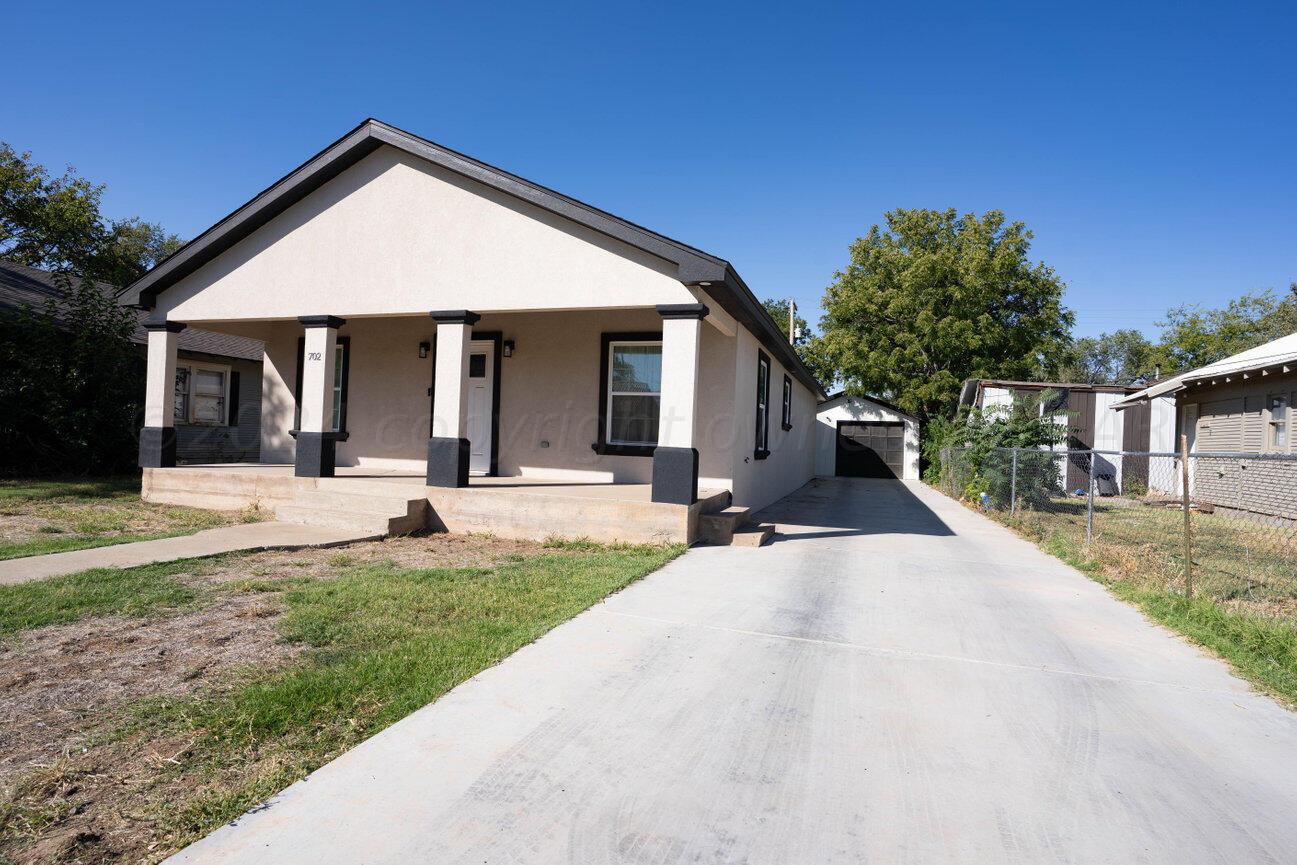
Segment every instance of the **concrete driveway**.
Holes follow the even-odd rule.
[[[1250,690],[1221,664],[1152,624],[1085,578],[1002,529],[917,483],[842,480],[817,481],[764,513],[784,534],[765,549],[700,548],[574,620],[327,766],[261,808],[178,855],[176,862],[231,863],[1041,863],[1277,863],[1297,860],[1297,717]]]

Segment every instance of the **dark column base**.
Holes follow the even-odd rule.
[[[176,433],[174,427],[145,427],[141,429],[139,443],[139,464],[140,468],[174,467],[176,463]]]
[[[431,486],[455,488],[468,486],[469,472],[470,442],[467,438],[433,437],[428,440],[427,453],[427,485]]]
[[[335,473],[335,432],[314,432],[298,431],[296,439],[295,475],[299,477],[333,477]]]
[[[690,505],[697,501],[698,479],[698,453],[696,449],[658,446],[653,453],[651,499],[655,502]]]

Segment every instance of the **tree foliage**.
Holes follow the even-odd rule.
[[[1160,377],[1203,366],[1297,331],[1297,283],[1293,283],[1282,299],[1271,290],[1247,292],[1218,309],[1204,309],[1198,305],[1183,305],[1171,308],[1161,323],[1160,339],[1155,344],[1137,330],[1124,329],[1094,337],[1079,338],[1073,342],[1059,376],[1066,381],[1100,384],[1141,385]]]
[[[75,281],[63,275],[57,278],[66,297],[41,309],[24,308],[0,312],[0,365],[6,372],[0,379],[0,472],[11,474],[103,474],[130,469],[135,463],[140,396],[143,392],[143,362],[130,339],[137,323],[134,311],[120,306],[91,279]]]
[[[104,187],[79,176],[70,165],[61,176],[54,176],[27,152],[16,152],[11,146],[0,141],[0,256],[28,266],[74,273],[123,287],[160,260],[180,247],[180,240],[157,225],[135,217],[107,221],[100,210]]]
[[[953,413],[962,382],[971,377],[1034,378],[1054,372],[1066,349],[1072,316],[1061,304],[1064,285],[1049,266],[1028,260],[1031,233],[1022,222],[1008,222],[1001,211],[959,216],[955,210],[899,209],[886,214],[886,228],[876,225],[850,246],[850,262],[825,292],[821,334],[807,346],[808,359],[824,381],[841,381],[848,393],[884,396],[924,420]]]
[[[1133,385],[1151,381],[1159,365],[1159,357],[1154,344],[1137,329],[1120,329],[1097,337],[1085,337],[1074,340],[1067,354],[1067,359],[1060,370],[1059,377],[1062,381],[1080,383]]]
[[[1164,374],[1197,368],[1297,331],[1297,283],[1291,283],[1287,295],[1281,298],[1271,290],[1247,292],[1219,309],[1204,309],[1196,305],[1182,305],[1169,310],[1165,320],[1158,323],[1162,330],[1160,342],[1155,353],[1155,361],[1161,365]]]

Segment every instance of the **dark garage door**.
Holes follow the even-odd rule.
[[[835,474],[839,476],[883,478],[898,478],[903,476],[904,456],[904,424],[900,422],[868,422],[844,421],[839,423],[837,429]]]

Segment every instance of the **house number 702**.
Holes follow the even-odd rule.
[[[308,355],[308,359],[312,361],[318,361],[322,359],[322,354],[319,352],[310,352]]]

